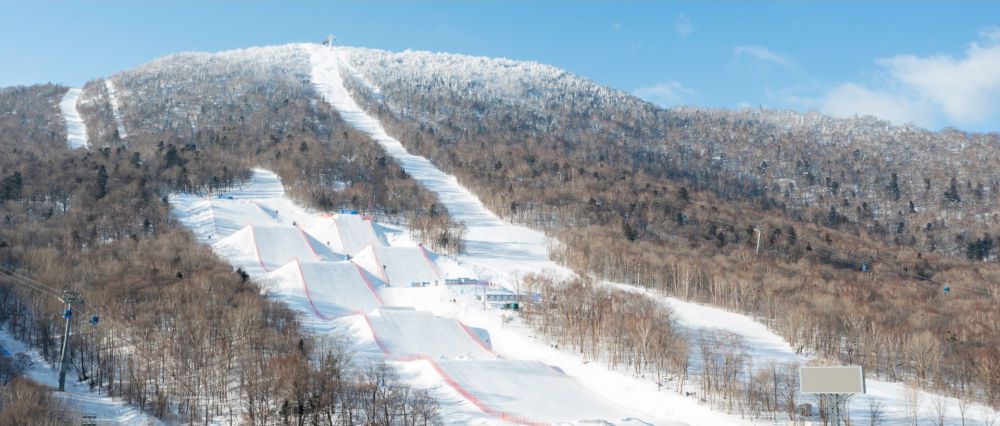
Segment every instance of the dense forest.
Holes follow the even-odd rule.
[[[898,381],[915,380],[922,386],[1000,405],[1000,363],[998,297],[1000,266],[997,262],[997,156],[1000,136],[892,127],[869,118],[844,120],[770,111],[664,110],[552,68],[530,63],[414,52],[398,54],[360,49],[352,51],[353,89],[396,138],[456,176],[500,216],[556,235],[555,257],[585,277],[635,285],[753,315],[784,336],[795,348],[843,363],[864,365],[873,376]]]

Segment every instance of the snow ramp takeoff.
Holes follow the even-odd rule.
[[[222,238],[231,235],[249,225],[256,226],[261,226],[276,225],[277,223],[271,216],[266,213],[256,204],[252,202],[243,200],[213,199],[210,202],[214,224],[215,238]]]
[[[82,89],[78,88],[70,88],[62,99],[59,105],[60,110],[65,122],[67,130],[67,142],[71,149],[80,148],[89,148],[86,125],[77,108],[77,104],[82,93]]]
[[[431,259],[430,255],[421,247],[388,247],[369,245],[355,256],[353,260],[359,265],[382,280],[387,285],[397,287],[410,287],[419,286],[423,283],[432,283],[440,279],[440,275],[436,266]]]
[[[437,316],[425,311],[418,311],[411,308],[395,307],[383,307],[367,317],[378,346],[389,356],[403,360],[427,357],[435,359],[496,359],[495,355],[491,352],[488,340],[482,340],[477,332],[456,320]]]
[[[381,306],[382,302],[373,283],[373,277],[353,263],[348,261],[332,262],[310,261],[294,261],[267,275],[263,279],[279,284],[283,295],[304,300],[314,314],[321,319],[330,319],[350,314],[371,312]],[[300,303],[294,303],[295,306],[305,306]]]
[[[309,233],[324,241],[329,241],[333,250],[354,256],[370,245],[379,246],[387,246],[386,237],[377,230],[372,220],[366,219],[359,215],[353,214],[338,214],[307,228]]]
[[[343,256],[337,254],[295,226],[287,225],[277,225],[259,226],[249,225],[216,243],[213,247],[223,256],[252,273],[261,273],[276,270],[288,263],[296,260],[313,261],[319,260],[334,261],[344,260]]]

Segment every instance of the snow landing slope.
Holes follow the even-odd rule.
[[[67,132],[67,142],[71,149],[80,148],[89,148],[86,125],[77,108],[77,104],[82,93],[82,89],[78,88],[71,88],[66,93],[59,104],[60,111],[65,121]]]

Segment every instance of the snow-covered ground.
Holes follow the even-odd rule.
[[[335,108],[343,119],[352,126],[368,134],[413,178],[435,194],[451,216],[462,220],[468,229],[465,236],[466,252],[463,257],[470,264],[480,268],[477,272],[481,278],[497,281],[515,282],[519,276],[529,272],[549,271],[554,274],[569,275],[570,271],[550,260],[546,242],[547,238],[543,233],[524,227],[505,223],[485,206],[475,195],[458,183],[456,178],[439,170],[426,158],[409,153],[398,140],[389,136],[378,122],[364,111],[349,94],[342,81],[341,68],[346,62],[342,57],[346,51],[327,47],[305,45],[303,49],[308,49],[312,63],[312,80],[321,96]]]
[[[379,93],[361,71],[351,67],[347,59],[353,50],[306,45],[312,65],[312,80],[319,94],[334,107],[345,121],[374,139],[416,180],[437,195],[452,217],[465,223],[468,228],[467,241],[468,252],[453,263],[443,262],[458,271],[473,271],[481,277],[509,286],[516,283],[519,276],[527,272],[548,272],[565,275],[571,272],[550,260],[544,234],[524,227],[505,223],[485,207],[477,197],[458,183],[457,179],[439,170],[425,158],[408,153],[401,143],[387,134],[384,129],[355,102],[343,84],[342,72],[362,80],[362,86]],[[404,296],[419,308],[457,318],[467,323],[489,330],[497,352],[514,357],[534,357],[559,368],[593,389],[601,389],[604,396],[657,415],[694,424],[719,424],[744,421],[710,412],[686,399],[666,396],[650,387],[650,381],[625,377],[616,372],[610,372],[574,355],[547,349],[516,323],[507,328],[496,329],[497,313],[472,309],[466,304],[441,304],[443,296],[425,292]],[[755,365],[763,365],[769,361],[807,363],[811,357],[796,353],[785,340],[750,317],[699,304],[653,294],[675,310],[680,324],[695,333],[724,331],[742,336]],[[851,413],[866,417],[870,399],[885,404],[884,422],[905,423],[904,385],[897,383],[868,380],[868,394],[852,398]],[[935,400],[941,400],[940,396],[921,392],[919,415],[922,419],[930,418]],[[969,411],[971,417],[986,422],[999,416],[988,407],[974,404]],[[950,408],[947,416],[948,422],[960,422],[957,399],[942,398]],[[608,283],[632,291],[646,291],[638,288]],[[414,296],[431,296],[425,300],[417,300]],[[389,301],[402,295],[390,295]],[[453,269],[445,267],[446,275]]]
[[[55,392],[58,396],[81,415],[91,415],[96,416],[96,422],[101,425],[158,425],[162,422],[119,400],[91,391],[86,383],[79,383],[72,379],[76,375],[70,370],[67,375],[66,386],[66,392]],[[23,353],[30,359],[30,364],[24,374],[26,378],[54,389],[58,388],[58,370],[44,360],[38,352],[29,348],[23,343],[15,339],[4,329],[0,329],[0,354],[6,352],[12,355]]]
[[[89,148],[86,125],[79,113],[77,106],[82,90],[79,88],[70,88],[62,99],[59,105],[60,110],[66,124],[67,132],[67,141],[70,148]]]
[[[596,384],[586,385],[564,370],[573,366],[555,365],[533,355],[547,347],[540,343],[520,343],[505,337],[500,351],[492,332],[504,326],[500,311],[483,311],[474,294],[446,286],[441,276],[468,276],[473,273],[463,259],[446,259],[429,252],[411,240],[405,230],[374,224],[364,220],[342,220],[339,227],[354,227],[316,238],[305,229],[329,229],[330,217],[301,208],[285,198],[279,179],[272,172],[256,170],[251,181],[239,189],[208,197],[179,194],[170,197],[176,217],[235,266],[241,267],[264,284],[267,292],[302,313],[304,327],[316,334],[336,333],[350,335],[358,360],[381,359],[397,364],[405,379],[414,386],[429,389],[442,404],[447,424],[540,423],[577,422],[598,419],[619,424],[644,424],[632,417],[652,424],[671,424],[670,419],[652,413],[621,398],[607,398]],[[331,247],[347,247],[336,238],[356,239],[359,234],[390,245],[370,245],[348,261]],[[463,323],[459,315],[441,315],[426,309],[427,305],[442,313],[459,308],[475,314],[491,329]],[[509,344],[525,346],[526,350],[505,347]],[[412,287],[413,283],[430,283],[428,287]],[[504,377],[504,381],[496,382],[496,375]]]

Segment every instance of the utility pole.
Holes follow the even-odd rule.
[[[58,386],[59,391],[65,391],[65,378],[69,362],[69,343],[73,313],[73,303],[84,303],[79,294],[80,293],[64,291],[64,297],[61,299],[66,306],[64,313],[65,324],[62,342],[60,360],[60,368]]]

